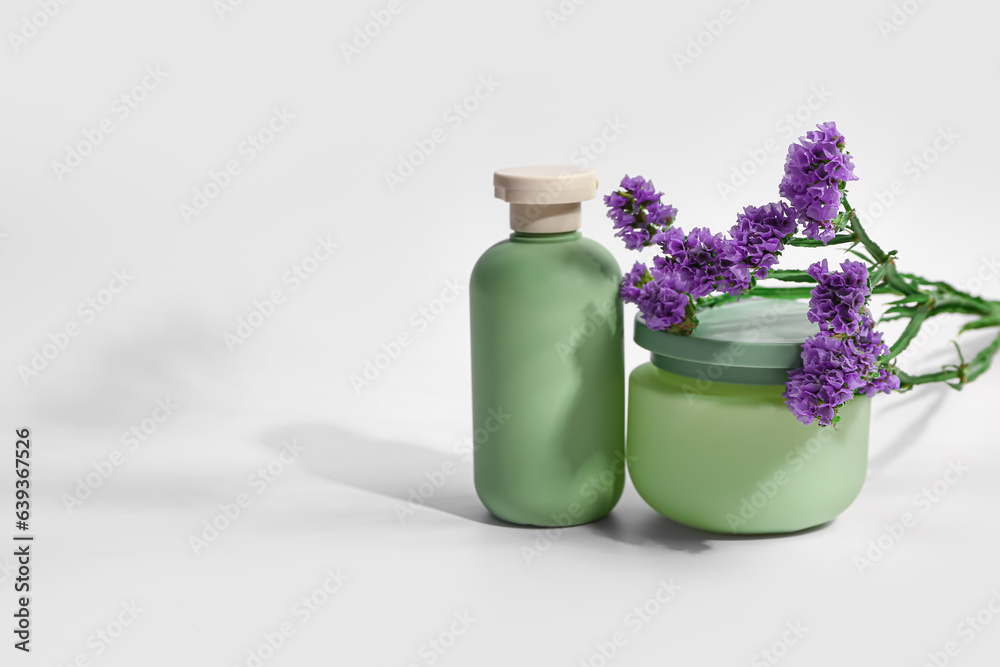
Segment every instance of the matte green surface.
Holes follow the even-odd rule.
[[[723,533],[781,533],[801,530],[828,522],[847,508],[859,494],[866,476],[870,399],[857,397],[841,409],[842,421],[834,428],[799,424],[781,399],[785,386],[739,385],[699,380],[672,374],[647,363],[635,368],[629,380],[628,433],[629,474],[638,492],[649,505],[668,518],[693,527]]]
[[[617,294],[621,273],[612,255],[600,245],[574,232],[541,236],[515,235],[487,250],[475,266],[470,281],[475,485],[482,502],[495,516],[513,523],[542,526],[571,525],[597,520],[610,512],[620,497],[624,483],[624,374],[622,304]],[[500,424],[496,415],[507,415]]]
[[[692,378],[704,378],[732,384],[775,385],[786,383],[787,370],[801,366],[802,343],[815,332],[816,325],[807,319],[808,303],[802,302],[751,297],[740,301],[712,308],[699,314],[699,325],[689,337],[648,329],[641,315],[635,316],[634,341],[652,353],[651,362],[664,371]]]

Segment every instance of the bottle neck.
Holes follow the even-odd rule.
[[[581,231],[575,231],[543,234],[515,231],[510,236],[511,242],[528,243],[560,243],[572,241],[582,238]]]
[[[577,230],[581,227],[582,217],[580,202],[561,204],[533,204],[511,203],[510,208],[510,228],[516,232],[547,234],[570,232]]]

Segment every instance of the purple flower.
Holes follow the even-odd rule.
[[[866,304],[870,295],[866,264],[848,260],[841,264],[842,272],[830,272],[826,259],[812,265],[807,272],[819,282],[811,292],[809,320],[819,324],[821,330],[805,342],[802,353],[803,367],[790,371],[785,394],[786,404],[800,422],[810,424],[817,420],[822,427],[835,423],[838,408],[858,395],[871,396],[879,392],[888,393],[899,388],[899,379],[880,363],[880,358],[889,352],[880,333],[874,330],[874,322]]]
[[[669,273],[673,276],[673,280],[694,298],[706,296],[715,291],[722,271],[727,267],[731,253],[728,240],[721,234],[712,234],[708,228],[695,228],[685,235],[682,229],[672,227],[661,231],[651,240],[663,250],[663,256],[654,257],[654,265],[653,276]]]
[[[638,304],[651,329],[672,329],[679,333],[689,332],[694,324],[692,307],[694,300],[721,290],[738,297],[750,286],[753,277],[763,277],[776,262],[786,239],[797,231],[793,210],[786,203],[773,203],[760,207],[748,207],[738,216],[737,223],[730,231],[731,237],[712,233],[708,228],[695,228],[686,233],[679,227],[642,225],[635,222],[633,202],[641,202],[645,207],[645,221],[664,219],[670,224],[676,212],[671,206],[666,213],[659,203],[660,196],[643,177],[625,177],[622,182],[622,190],[606,197],[605,201],[612,209],[609,214],[629,248],[641,248],[650,244],[658,245],[663,253],[654,257],[652,268],[638,262],[622,281],[621,296],[625,302]]]
[[[676,216],[677,210],[672,206],[664,204],[659,200],[649,203],[645,213],[647,223],[659,227],[665,227],[669,225]]]
[[[616,235],[622,238],[629,250],[639,250],[648,245],[655,234],[673,223],[677,210],[672,206],[661,203],[663,192],[657,192],[651,181],[647,181],[642,176],[630,177],[626,175],[621,181],[620,189],[604,197],[604,201],[609,209],[607,215],[614,223],[614,227],[617,231]]]
[[[649,235],[646,229],[637,229],[630,227],[625,227],[616,235],[623,238],[627,249],[632,250],[640,250],[647,245],[649,239]]]
[[[638,297],[642,286],[649,280],[647,265],[637,261],[630,272],[624,276],[620,290],[620,295],[624,303],[636,303]]]
[[[804,233],[807,237],[827,243],[835,234],[834,222],[840,211],[841,193],[847,181],[857,180],[851,156],[844,150],[845,140],[833,121],[818,125],[816,130],[810,131],[789,147],[785,163],[784,176],[779,186],[779,193],[789,201],[797,217],[805,223]]]
[[[687,318],[690,299],[668,275],[645,284],[636,302],[645,320],[647,327],[653,330],[671,329],[682,323]]]
[[[690,298],[676,276],[668,272],[659,272],[655,277],[644,264],[637,262],[623,280],[620,293],[624,303],[635,303],[644,317],[647,327],[653,330],[672,329],[686,320],[689,314]]]
[[[752,277],[763,278],[776,263],[785,243],[798,230],[794,210],[783,202],[766,204],[760,207],[748,206],[737,217],[737,222],[729,231],[731,241],[729,245],[728,270],[723,271],[723,279],[719,289],[735,296],[750,288]]]
[[[809,320],[819,324],[821,331],[831,330],[834,334],[855,335],[861,325],[869,293],[867,268],[864,263],[847,260],[841,264],[842,273],[830,272],[825,259],[812,265],[806,272],[819,283],[811,291],[810,309],[808,315]]]

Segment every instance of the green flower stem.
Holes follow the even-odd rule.
[[[918,385],[927,384],[934,382],[945,382],[950,383],[958,379],[958,374],[956,370],[943,370],[935,373],[931,373],[913,376],[897,368],[894,372],[900,381],[900,391],[903,392],[907,391]]]
[[[844,195],[842,200],[846,213],[846,218],[859,243],[864,246],[877,265],[884,265],[884,270],[880,274],[880,279],[895,289],[896,293],[904,296],[916,294],[920,290],[906,281],[897,271],[894,262],[895,251],[887,253],[876,243],[869,236],[863,226],[855,210]]]
[[[864,229],[859,219],[855,210],[850,204],[845,195],[842,198],[842,202],[845,208],[847,221],[854,233],[855,238],[867,249],[876,262],[883,261],[887,256],[880,246],[872,240]]]
[[[792,300],[797,299],[809,298],[811,293],[812,287],[808,286],[794,287],[778,287],[758,286],[751,290],[748,294],[766,298]]]
[[[920,305],[915,311],[903,332],[894,344],[890,347],[890,351],[886,361],[890,361],[899,355],[910,343],[918,334],[921,326],[930,314],[931,305],[929,301]]]
[[[842,200],[846,213],[845,218],[855,238],[874,260],[869,274],[873,293],[894,294],[903,298],[892,303],[883,320],[909,319],[904,331],[892,346],[886,361],[890,361],[902,353],[917,336],[925,322],[934,316],[946,313],[957,313],[979,317],[975,320],[967,323],[959,331],[1000,326],[1000,301],[989,301],[964,292],[943,281],[930,281],[914,274],[899,273],[895,265],[895,251],[885,252],[866,232],[855,210],[849,203],[845,195]],[[940,372],[912,376],[899,368],[892,369],[901,381],[901,390],[908,390],[917,385],[935,382],[944,382],[957,389],[979,377],[989,368],[995,355],[1000,349],[1000,334],[967,364],[957,344],[959,364],[944,367]]]
[[[966,375],[966,381],[970,382],[976,379],[990,368],[993,358],[1000,348],[1000,333],[991,344],[978,353],[968,367]]]
[[[852,234],[843,234],[834,236],[826,245],[820,241],[802,237],[797,237],[789,240],[786,245],[800,247],[823,247],[833,245],[837,245],[857,242],[857,238]]]
[[[907,391],[918,385],[936,382],[944,382],[959,390],[966,384],[975,380],[990,368],[993,358],[1000,348],[1000,334],[991,343],[979,353],[967,364],[960,356],[960,364],[952,366],[947,366],[938,372],[913,376],[897,368],[895,372],[901,383],[900,390]]]
[[[818,282],[804,270],[792,270],[776,269],[769,271],[766,278],[789,282],[810,283]]]
[[[699,298],[695,300],[695,311],[710,308],[737,301],[736,297],[725,294],[718,294]]]
[[[807,286],[783,287],[755,286],[743,294],[740,298],[754,296],[773,299],[790,300],[806,299],[810,297],[811,287]],[[719,294],[696,299],[695,306],[697,310],[715,307],[723,304],[738,301],[737,297],[726,294]]]

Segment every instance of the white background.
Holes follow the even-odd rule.
[[[920,665],[955,640],[953,665],[992,666],[1000,652],[1000,618],[969,635],[960,625],[1000,591],[1000,461],[995,424],[1000,370],[960,393],[938,386],[875,401],[870,477],[857,503],[830,526],[787,538],[726,539],[676,526],[645,507],[631,488],[607,521],[555,533],[495,525],[473,495],[471,465],[455,448],[470,432],[467,278],[479,253],[508,233],[505,206],[492,198],[492,170],[506,165],[574,162],[595,168],[607,193],[625,172],[650,177],[680,211],[679,225],[727,230],[740,206],[775,200],[786,144],[818,121],[837,120],[862,177],[850,190],[874,237],[900,251],[900,267],[999,298],[995,213],[998,7],[986,2],[870,2],[563,2],[474,3],[401,1],[390,23],[356,53],[343,50],[388,2],[246,2],[221,14],[211,0],[163,3],[67,2],[34,33],[24,23],[42,10],[36,1],[10,0],[1,12],[0,302],[4,315],[0,387],[8,464],[2,465],[4,533],[12,532],[14,428],[33,431],[33,652],[22,655],[5,629],[4,665],[248,665],[266,635],[287,623],[295,630],[266,665],[602,665],[598,645],[625,636],[609,665],[770,665],[758,652],[782,641],[787,622],[809,628],[779,661],[784,665]],[[196,553],[189,540],[242,492],[253,500],[227,530]],[[926,370],[953,362],[954,320],[915,346]],[[275,288],[285,299],[243,344],[227,345],[225,337]],[[306,450],[259,494],[250,477],[293,438]],[[185,220],[180,211],[232,159],[241,169],[202,212]],[[402,333],[412,342],[369,384],[356,391],[350,380]],[[600,203],[586,205],[585,233],[611,247],[624,267],[635,258],[614,241]],[[456,470],[422,508],[401,521],[398,510],[426,474]],[[412,174],[390,188],[385,176],[440,127],[443,140]],[[297,290],[282,276],[312,254],[319,236],[339,246]],[[159,398],[181,406],[133,451],[120,438],[150,418]],[[293,607],[338,570],[350,579],[306,620]],[[240,144],[267,126],[276,108],[295,116],[251,162]],[[968,469],[927,512],[913,499],[957,462]],[[88,498],[67,508],[66,499],[118,449],[123,458]],[[74,323],[79,331],[34,376],[17,370]],[[56,169],[104,119],[113,127],[69,174]],[[682,588],[637,627],[631,612],[654,597],[663,579]],[[122,270],[134,278],[88,321],[86,305]],[[95,638],[132,602],[143,611],[109,646]],[[13,610],[12,557],[0,557],[5,628]],[[431,319],[419,314],[456,283],[460,296]],[[879,538],[892,549],[860,573],[857,562]],[[918,521],[897,540],[882,534],[908,510]],[[449,637],[455,613],[475,619],[461,637]],[[138,91],[149,67],[166,73],[161,83]],[[123,119],[121,95],[145,98]],[[972,354],[988,337],[965,335],[962,344]],[[804,266],[814,255],[789,255],[789,266]],[[627,342],[629,368],[645,358]],[[451,648],[432,655],[428,642],[439,638]]]

